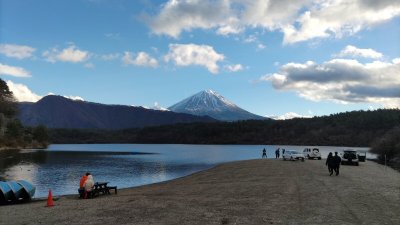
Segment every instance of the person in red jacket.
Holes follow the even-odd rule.
[[[84,188],[84,184],[90,174],[88,171],[85,175],[83,175],[80,181],[80,189],[83,189]]]

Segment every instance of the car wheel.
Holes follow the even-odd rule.
[[[358,162],[354,165],[359,166],[359,163]]]
[[[318,157],[318,160],[321,160],[321,157]]]

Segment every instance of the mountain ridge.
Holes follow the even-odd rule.
[[[50,128],[105,129],[121,129],[164,125],[178,123],[205,122],[211,122],[216,120],[205,116],[196,116],[188,114],[156,110],[124,105],[106,105],[106,104],[69,99],[61,96],[49,95],[34,103],[20,102],[19,107],[20,113],[18,117],[24,126],[31,126],[44,125]]]

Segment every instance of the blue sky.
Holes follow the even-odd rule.
[[[0,77],[7,81],[19,101],[36,101],[50,93],[99,103],[132,105],[153,107],[155,103],[163,107],[168,107],[185,98],[202,90],[212,89],[246,110],[264,116],[299,115],[306,116],[323,115],[352,110],[400,107],[400,2],[388,0],[382,1],[354,0],[298,1],[280,0],[261,1],[255,0],[202,0],[138,1],[118,0],[25,1],[0,0]]]

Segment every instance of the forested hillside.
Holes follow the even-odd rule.
[[[370,146],[377,137],[381,137],[388,131],[394,127],[400,125],[400,110],[381,109],[373,111],[356,111],[311,118],[299,118],[288,120],[265,120],[267,121],[254,120],[230,122],[196,123],[140,128],[142,129],[131,129],[115,131],[97,130],[77,130],[55,129],[50,131],[51,143],[173,143],[196,144],[260,144],[315,145],[356,146]]]

